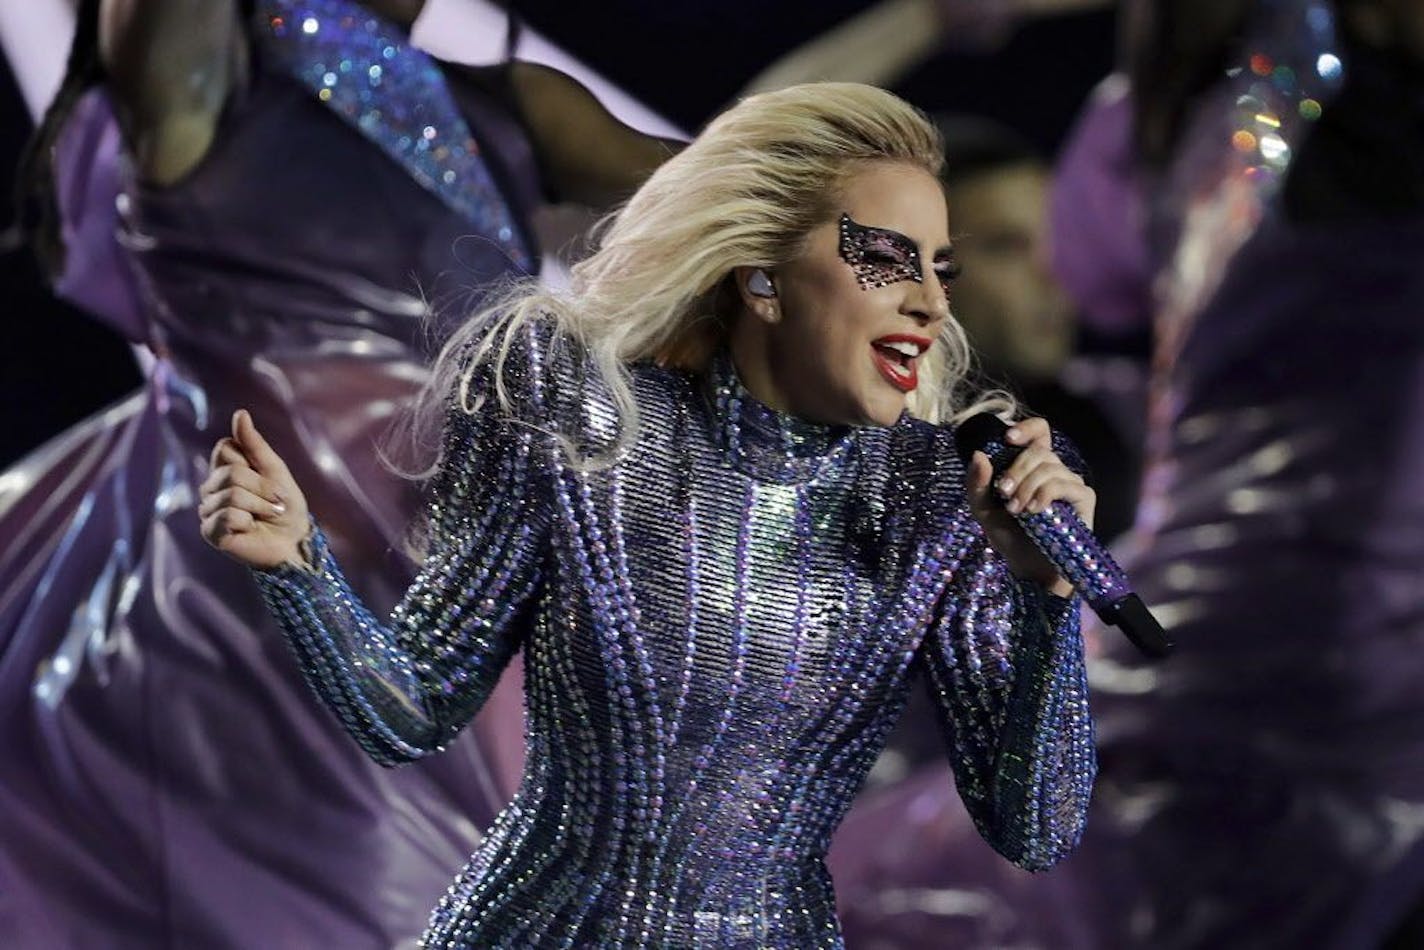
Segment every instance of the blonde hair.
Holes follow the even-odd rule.
[[[628,365],[645,360],[698,372],[725,341],[740,305],[730,274],[736,266],[776,268],[797,256],[809,231],[837,215],[841,186],[869,162],[904,162],[937,177],[943,162],[939,133],[922,113],[889,92],[855,83],[813,83],[748,97],[719,116],[688,146],[657,169],[622,208],[599,223],[596,251],[573,267],[568,290],[552,290],[523,279],[492,295],[442,350],[424,405],[446,405],[453,390],[467,412],[482,408],[470,403],[470,380],[484,365],[493,363],[499,401],[507,414],[518,415],[504,384],[504,363],[514,342],[531,321],[553,320],[556,337],[575,342],[615,405],[621,424],[617,445],[595,459],[582,459],[565,439],[573,464],[603,465],[638,438],[639,412],[632,390]],[[919,388],[909,396],[909,412],[930,422],[955,421],[981,409],[1012,412],[1012,403],[997,397],[964,407],[958,399],[972,361],[963,330],[951,318],[919,373]]]

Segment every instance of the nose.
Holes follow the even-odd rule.
[[[922,326],[928,326],[940,323],[947,319],[950,313],[947,295],[939,280],[935,279],[928,279],[921,282],[908,282],[907,286],[911,288],[907,293],[900,312],[913,318]]]

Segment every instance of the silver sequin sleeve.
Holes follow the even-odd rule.
[[[1003,856],[1029,870],[1043,870],[1067,855],[1078,844],[1097,768],[1079,622],[1080,598],[1064,599],[1048,594],[1037,584],[1018,580],[977,529],[929,628],[919,658],[937,709],[960,795],[983,837]]]
[[[308,681],[367,752],[381,764],[394,765],[426,755],[446,743],[475,715],[520,644],[533,593],[540,587],[549,533],[548,490],[535,488],[538,469],[534,430],[509,423],[489,401],[475,414],[451,407],[445,431],[441,468],[431,487],[429,507],[429,551],[418,577],[386,621],[375,616],[351,590],[319,527],[313,529],[311,570],[290,566],[254,572],[265,600],[286,633]]]

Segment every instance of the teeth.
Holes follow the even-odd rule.
[[[914,343],[907,341],[893,341],[881,343],[880,345],[898,352],[910,358],[914,358],[921,354],[921,347]]]
[[[889,360],[885,360],[881,363],[888,368],[895,376],[908,379],[911,374],[911,369],[907,366],[903,366]]]

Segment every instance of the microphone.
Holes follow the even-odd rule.
[[[1090,529],[1084,524],[1070,504],[1060,499],[1039,513],[1018,512],[1013,515],[1036,546],[1080,594],[1104,623],[1118,627],[1139,650],[1151,657],[1163,657],[1172,649],[1172,642],[1138,595],[1131,590],[1126,575]],[[957,450],[967,467],[975,450],[987,454],[996,479],[1023,450],[1006,442],[1007,425],[990,413],[980,413],[965,421],[955,432]]]

